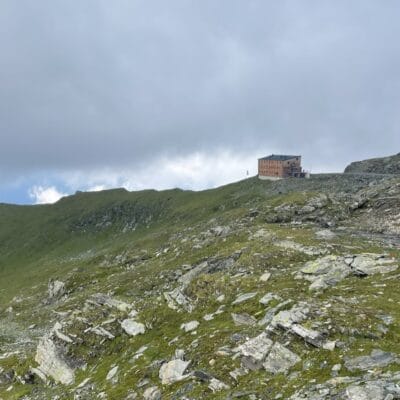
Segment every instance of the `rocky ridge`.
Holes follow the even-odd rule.
[[[353,162],[345,168],[345,173],[361,173],[384,174],[400,174],[400,153],[392,156],[364,160],[362,161]]]

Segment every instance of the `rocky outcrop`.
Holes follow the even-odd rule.
[[[286,372],[292,367],[296,364],[302,360],[298,355],[294,353],[278,342],[276,342],[271,349],[263,365],[265,370],[274,374]]]
[[[57,280],[50,279],[48,285],[48,298],[51,302],[52,301],[56,300],[62,297],[66,292],[66,286],[64,282]]]
[[[361,173],[384,174],[400,174],[400,153],[397,154],[392,156],[380,158],[369,159],[361,161],[353,162],[345,168],[344,173]]]
[[[365,276],[381,273],[383,274],[395,271],[398,267],[396,260],[383,254],[375,254],[365,253],[356,255],[342,256],[329,255],[306,263],[297,276],[305,279],[311,282],[309,290],[323,290],[330,286],[334,286],[345,278],[350,275]]]
[[[265,332],[258,336],[250,339],[236,349],[242,356],[242,363],[249,369],[254,370],[262,368],[262,364],[273,345],[273,340],[269,339]]]
[[[351,371],[360,370],[364,370],[366,371],[370,369],[386,367],[387,366],[394,363],[399,363],[400,359],[397,355],[389,352],[386,352],[376,349],[371,352],[371,354],[366,356],[361,356],[353,358],[348,358],[345,362],[345,367]]]
[[[174,310],[178,311],[182,309],[188,312],[192,312],[194,308],[194,307],[189,298],[183,293],[182,289],[178,287],[173,290],[168,292],[164,292],[164,297],[167,302],[168,307]]]
[[[265,370],[274,374],[286,372],[294,365],[301,361],[300,357],[278,342],[273,342],[265,332],[258,336],[248,340],[236,349],[242,357],[241,358],[242,367],[247,370],[258,370],[264,368]]]
[[[388,373],[379,379],[372,379],[368,376],[362,377],[343,377],[331,379],[322,384],[308,385],[297,391],[288,399],[291,400],[369,400],[392,400],[400,398],[399,374],[392,374]]]
[[[73,384],[75,379],[75,369],[72,364],[66,357],[64,348],[53,341],[49,335],[41,339],[37,347],[35,361],[39,364],[38,369],[43,375],[39,374],[39,377],[45,376],[49,376],[56,382],[68,385]]]
[[[121,312],[127,312],[131,311],[133,307],[129,304],[125,302],[121,301],[102,293],[97,293],[93,295],[85,302],[88,304],[99,306],[103,306],[116,309],[117,310]]]

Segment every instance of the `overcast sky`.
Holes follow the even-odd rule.
[[[107,0],[2,0],[0,7],[0,202],[30,203],[55,201],[59,196],[79,190],[95,190],[123,185],[129,189],[178,187],[200,189],[244,178],[247,172],[256,174],[257,158],[273,153],[302,154],[304,167],[313,171],[340,171],[352,160],[400,152],[400,0],[278,0],[171,0],[165,1]]]

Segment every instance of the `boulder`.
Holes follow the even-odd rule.
[[[65,356],[63,347],[58,346],[49,336],[44,336],[39,342],[36,353],[35,360],[39,365],[37,369],[46,376],[49,376],[53,378],[55,382],[61,383],[67,385],[73,384],[75,379],[75,372],[73,367],[69,361]],[[37,376],[41,377],[40,372]]]
[[[353,358],[348,358],[345,362],[345,366],[348,370],[352,371],[359,370],[366,370],[385,367],[393,363],[397,362],[398,364],[399,360],[396,354],[388,352],[383,351],[378,349],[374,349],[370,355],[365,356],[361,356]]]
[[[397,270],[398,266],[395,262],[395,259],[385,257],[385,255],[373,254],[361,254],[355,256],[351,262],[351,268],[356,275],[364,276],[371,275],[378,273],[389,273]]]
[[[259,279],[262,282],[267,282],[270,278],[271,277],[271,273],[270,272],[266,272],[262,274]]]
[[[322,290],[335,285],[346,277],[350,275],[351,271],[344,258],[339,256],[329,255],[306,263],[300,271],[302,277],[311,282],[309,289],[312,290]]]
[[[274,317],[277,312],[288,305],[292,303],[292,300],[285,300],[276,306],[271,309],[267,310],[265,315],[258,323],[259,326],[264,326],[270,324]]]
[[[173,290],[168,292],[164,292],[164,296],[167,302],[168,307],[174,310],[180,311],[180,307],[181,308],[188,312],[192,312],[193,310],[193,306],[188,298],[185,296],[180,288],[176,288]]]
[[[389,273],[395,271],[398,267],[395,259],[386,257],[385,255],[364,253],[365,254],[342,256],[329,255],[306,263],[300,271],[298,277],[303,278],[311,282],[309,290],[323,290],[330,286],[333,286],[351,274],[359,276],[365,276],[380,273]]]
[[[304,339],[308,343],[316,347],[321,348],[328,350],[334,350],[335,346],[335,341],[326,341],[321,333],[317,331],[306,328],[299,324],[293,324],[289,331]]]
[[[250,299],[254,298],[257,294],[256,292],[250,292],[252,293],[247,293],[239,295],[232,303],[232,305],[234,305],[242,303]]]
[[[184,361],[179,359],[175,359],[162,365],[159,371],[159,377],[161,380],[162,384],[167,385],[180,381],[184,379],[190,375],[183,375],[189,365],[191,361]]]
[[[134,336],[145,333],[145,326],[141,323],[134,321],[136,320],[130,319],[126,319],[121,322],[121,326],[126,333],[131,336]]]
[[[296,364],[301,361],[301,358],[296,354],[291,351],[278,342],[276,342],[271,349],[263,365],[265,370],[274,374],[287,372],[290,368]]]
[[[251,339],[247,340],[244,344],[240,345],[237,349],[243,357],[242,362],[246,368],[253,370],[260,369],[262,368],[262,363],[273,345],[273,341],[268,338],[264,332],[259,335]]]
[[[281,328],[287,330],[291,329],[293,324],[299,323],[306,319],[309,312],[309,309],[307,303],[299,303],[294,306],[289,310],[285,310],[281,311],[272,318],[269,328],[269,330],[276,328]]]
[[[50,279],[48,285],[48,296],[49,300],[55,300],[61,298],[66,292],[66,287],[64,282],[57,280]]]
[[[190,332],[196,330],[200,323],[197,321],[190,321],[190,322],[182,324],[180,327],[182,329],[186,332]]]

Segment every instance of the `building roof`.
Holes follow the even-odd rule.
[[[289,160],[297,157],[301,157],[298,155],[276,155],[272,154],[272,155],[261,158],[259,159],[262,160],[267,160],[284,161]]]

